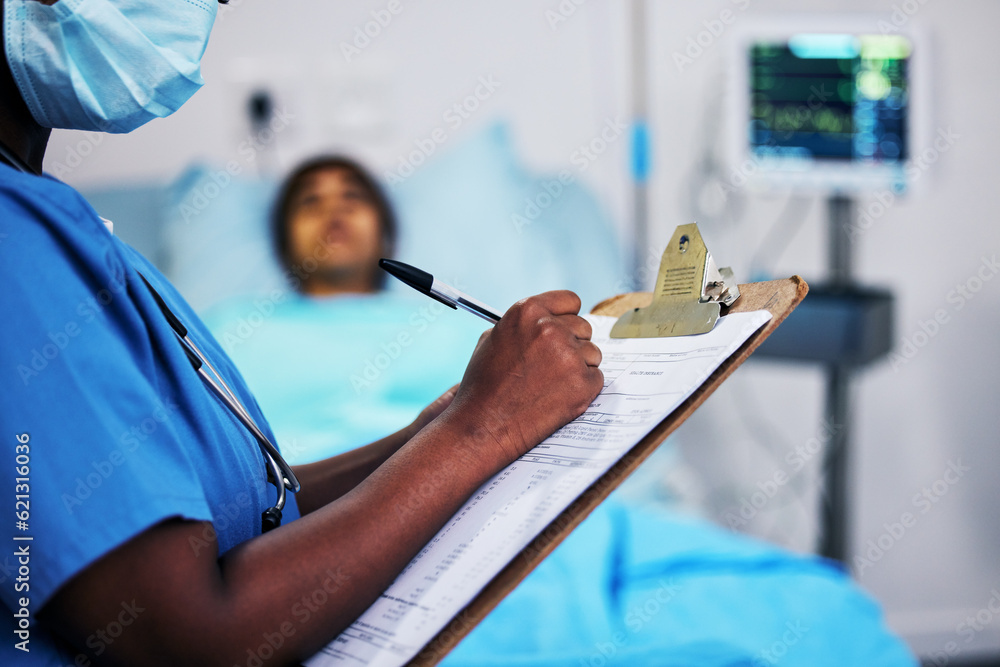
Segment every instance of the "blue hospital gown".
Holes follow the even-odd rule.
[[[290,462],[303,463],[318,460],[372,442],[407,425],[429,403],[460,380],[478,339],[488,325],[482,320],[419,295],[385,293],[315,298],[303,297],[291,290],[276,290],[255,298],[235,299],[206,313],[205,320],[245,377],[268,416]]]

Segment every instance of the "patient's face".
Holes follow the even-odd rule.
[[[299,267],[311,268],[314,260],[318,268],[303,280],[304,291],[309,294],[328,294],[340,292],[374,292],[377,261],[381,254],[381,238],[378,214],[370,193],[349,169],[331,168],[315,172],[309,176],[293,201],[289,216],[289,246],[292,262]]]

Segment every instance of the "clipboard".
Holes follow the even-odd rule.
[[[772,314],[770,321],[753,334],[686,400],[656,426],[573,502],[495,576],[485,588],[406,664],[413,667],[428,667],[437,664],[509,593],[546,557],[620,484],[730,376],[784,320],[808,293],[808,285],[800,276],[794,276],[786,279],[738,285],[740,297],[732,306],[721,305],[721,316],[731,313],[767,310]],[[628,311],[649,306],[653,300],[653,293],[628,293],[616,296],[599,303],[590,312],[594,314],[619,317]]]

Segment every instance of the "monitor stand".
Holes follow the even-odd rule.
[[[824,452],[822,474],[824,489],[821,502],[818,554],[845,562],[849,556],[851,520],[849,472],[851,462],[851,437],[854,419],[851,407],[851,379],[862,367],[885,357],[892,348],[892,330],[893,294],[887,290],[860,286],[853,278],[853,242],[847,233],[854,222],[856,208],[854,200],[842,194],[834,194],[827,199],[828,251],[828,279],[826,283],[812,285],[805,300],[758,350],[754,357],[806,361],[820,364],[825,375],[824,419],[831,433]]]

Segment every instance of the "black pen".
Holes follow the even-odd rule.
[[[448,285],[436,279],[430,274],[405,263],[388,259],[379,259],[379,267],[406,284],[454,309],[460,307],[494,324],[498,322],[502,316],[493,309]]]

